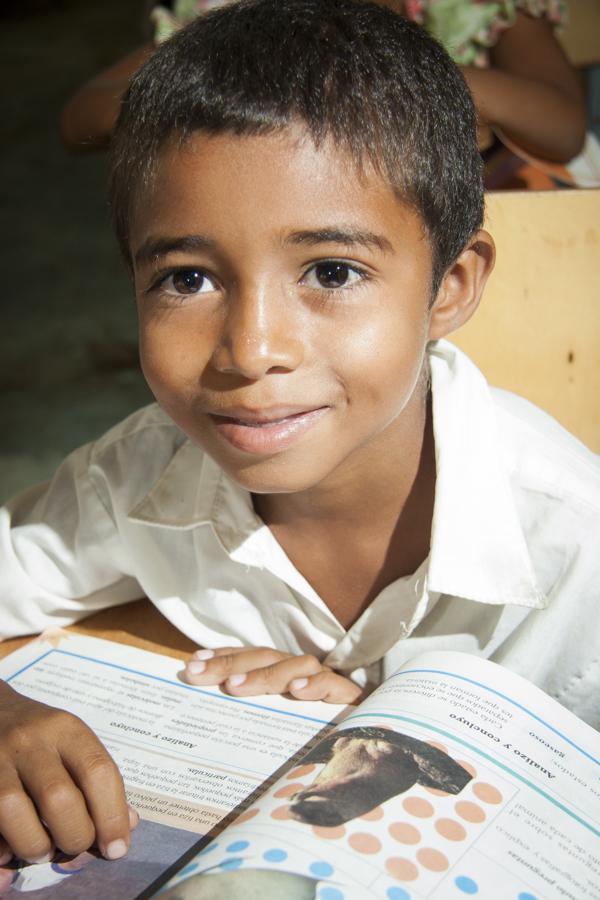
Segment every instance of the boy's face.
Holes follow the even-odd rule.
[[[424,418],[422,370],[430,323],[431,249],[418,215],[398,200],[388,185],[373,171],[360,174],[346,154],[327,142],[318,149],[299,127],[270,136],[194,135],[182,149],[173,144],[163,151],[152,189],[138,197],[132,220],[131,241],[140,325],[142,370],[159,403],[190,437],[209,452],[233,479],[255,493],[281,493],[334,485],[364,472],[383,474],[421,440]]]

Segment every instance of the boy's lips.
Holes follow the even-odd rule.
[[[222,412],[209,414],[219,435],[238,450],[256,455],[276,453],[286,449],[322,418],[329,410],[328,406],[307,408],[291,407],[275,407],[263,410],[233,409]]]

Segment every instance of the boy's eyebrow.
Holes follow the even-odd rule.
[[[214,247],[214,242],[206,236],[200,235],[184,235],[186,236],[164,237],[148,238],[143,242],[134,255],[135,265],[147,264],[161,257],[173,252],[183,252]]]
[[[331,228],[295,231],[286,236],[285,243],[304,244],[312,246],[323,243],[336,243],[346,245],[358,244],[367,248],[376,248],[384,252],[393,252],[393,247],[390,241],[382,235],[370,231],[359,229],[343,227],[339,228]]]
[[[343,227],[293,231],[285,237],[284,243],[299,244],[305,244],[313,246],[324,243],[336,243],[348,246],[356,244],[369,248],[375,247],[383,252],[393,252],[393,247],[390,241],[382,235],[366,230]],[[196,234],[180,236],[148,238],[143,242],[134,255],[134,259],[136,266],[147,264],[170,253],[192,251],[200,249],[209,249],[214,247],[214,241],[203,235]]]

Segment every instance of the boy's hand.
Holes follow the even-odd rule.
[[[89,728],[74,715],[24,697],[0,681],[0,861],[7,861],[13,855],[31,862],[49,861],[56,847],[70,855],[75,855],[96,844],[104,856],[110,859],[119,858],[127,852],[131,828],[138,823],[137,813],[128,808],[121,776],[114,762],[102,744]]]
[[[338,674],[310,654],[298,656],[263,647],[253,648],[225,647],[212,650],[197,650],[187,664],[184,673],[187,682],[194,685],[221,685],[233,696],[249,696],[261,694],[290,694],[296,698],[304,700],[320,700],[340,704],[356,703],[361,697],[362,689],[349,679]]]

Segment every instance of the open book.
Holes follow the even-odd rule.
[[[73,711],[95,728],[122,770],[130,801],[142,815],[127,858],[109,863],[92,854],[39,866],[13,866],[1,897],[69,898],[134,900],[159,894],[166,899],[259,898],[263,900],[339,900],[479,897],[524,900],[600,898],[600,735],[529,683],[491,663],[460,653],[426,653],[413,658],[358,707],[343,708],[276,697],[234,699],[215,689],[191,687],[178,679],[178,661],[121,645],[62,633],[49,640],[33,642],[0,662],[0,675],[24,694]]]

